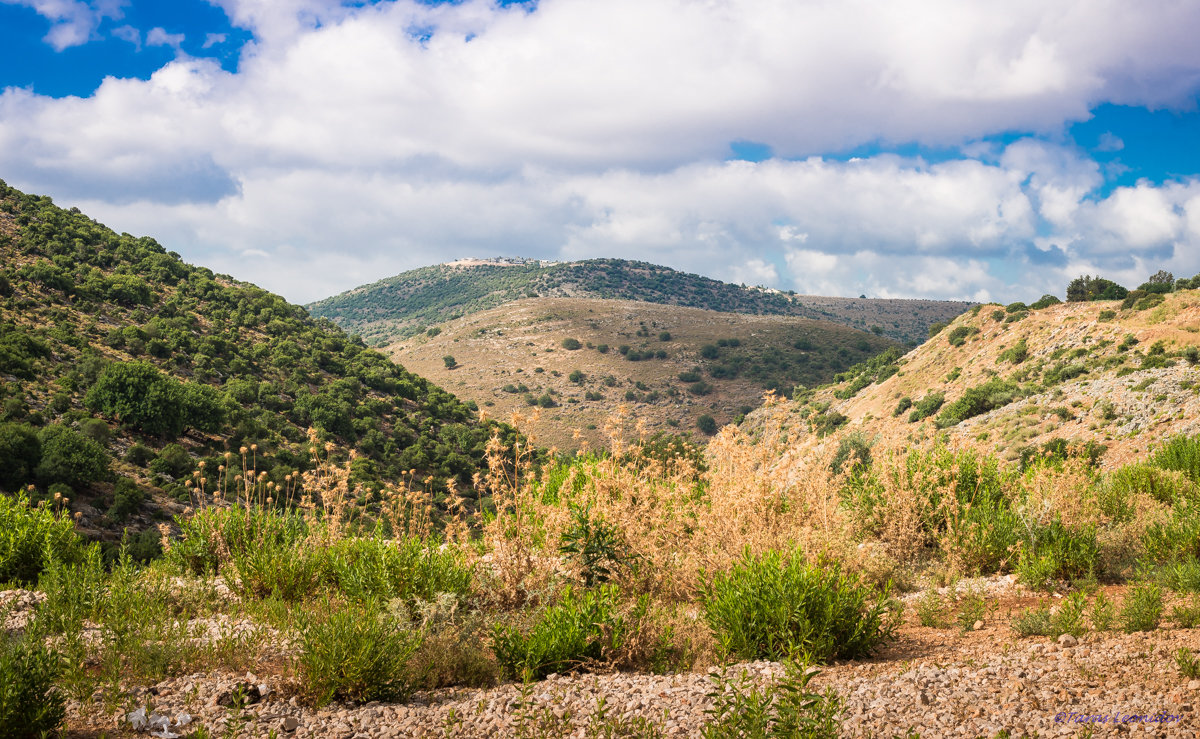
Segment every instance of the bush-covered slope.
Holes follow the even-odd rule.
[[[377,346],[424,331],[429,326],[526,297],[583,297],[628,300],[748,314],[796,316],[829,320],[913,344],[923,341],[931,324],[952,319],[971,305],[965,302],[812,297],[735,285],[649,263],[614,259],[596,259],[565,263],[541,263],[529,260],[472,260],[416,269],[309,305],[312,314],[328,318]]]
[[[898,361],[882,378],[855,370],[843,374],[835,385],[801,395],[796,403],[772,407],[751,423],[768,420],[806,431],[821,430],[809,438],[814,445],[830,433],[837,444],[857,433],[859,444],[909,444],[948,435],[952,440],[1015,459],[1072,444],[1095,451],[1105,447],[1104,465],[1120,464],[1144,451],[1151,444],[1173,435],[1200,433],[1200,293],[1186,279],[1171,293],[1128,292],[1124,299],[982,306],[963,315]]]
[[[727,424],[760,405],[767,389],[789,396],[796,385],[815,386],[829,382],[838,373],[882,351],[900,346],[891,340],[830,322],[785,316],[758,316],[638,302],[581,298],[529,298],[463,317],[386,348],[398,361],[500,419],[540,404],[541,416],[524,427],[541,442],[570,450],[585,442],[595,448],[605,446],[604,422],[624,404],[653,432],[700,431],[697,438],[708,438],[699,424]]]
[[[252,451],[259,471],[281,487],[310,464],[306,430],[315,428],[337,458],[356,449],[355,480],[370,488],[375,481],[432,476],[435,489],[455,478],[466,491],[493,429],[451,394],[399,366],[325,320],[311,318],[305,310],[255,286],[187,264],[149,238],[118,234],[76,211],[56,208],[48,198],[28,195],[0,183],[0,491],[35,484],[41,496],[60,492],[94,529],[114,529],[128,517],[154,511],[142,501],[190,500],[183,483],[206,461],[205,476],[214,480],[227,452]]]

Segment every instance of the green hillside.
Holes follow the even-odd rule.
[[[479,423],[473,410],[439,387],[409,372],[330,323],[258,287],[187,264],[149,238],[118,234],[78,212],[55,207],[49,198],[26,195],[0,182],[0,491],[35,485],[39,496],[58,494],[71,499],[85,529],[109,536],[129,520],[146,524],[175,502],[185,506],[192,498],[184,483],[202,468],[211,489],[227,456],[249,446],[260,473],[283,489],[311,464],[307,430],[314,427],[336,461],[357,449],[353,482],[363,484],[366,499],[379,481],[433,477],[432,487],[443,490],[451,478],[466,492],[494,425]]]
[[[848,298],[816,298],[730,284],[648,263],[614,259],[597,259],[566,263],[541,263],[524,259],[492,264],[485,260],[420,268],[306,306],[315,315],[325,317],[377,346],[424,331],[430,326],[526,297],[584,297],[628,300],[756,315],[783,315],[829,320],[911,344],[919,343],[927,336],[929,325],[950,320],[971,305],[963,302]]]

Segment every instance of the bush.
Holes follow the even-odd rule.
[[[176,479],[181,479],[189,475],[195,467],[195,462],[185,448],[177,444],[172,443],[165,446],[148,467],[151,471],[161,475],[167,475]]]
[[[31,637],[14,638],[6,634],[0,634],[0,737],[33,737],[50,735],[56,731],[65,717],[65,697],[53,686],[62,671],[62,658],[57,654]]]
[[[51,557],[66,562],[77,562],[83,557],[83,546],[69,517],[64,514],[56,514],[44,506],[32,507],[25,493],[14,496],[0,495],[0,583],[13,582],[29,585],[36,582]]]
[[[42,429],[39,433],[42,455],[36,471],[37,478],[45,483],[59,482],[75,487],[81,486],[108,478],[110,461],[107,452],[96,442],[61,424],[53,424]]]
[[[979,333],[979,329],[972,326],[957,326],[948,333],[947,338],[948,343],[952,346],[960,346],[964,344],[967,338],[975,334]]]
[[[944,403],[945,397],[944,393],[937,391],[929,394],[925,396],[915,404],[912,411],[909,415],[908,420],[911,423],[917,422],[929,417],[938,411]]]
[[[301,683],[304,691],[317,706],[324,705],[335,699],[361,703],[373,701],[402,701],[410,694],[414,680],[409,668],[409,661],[421,644],[421,636],[398,623],[396,619],[373,604],[365,604],[333,611],[324,619],[311,621],[302,628],[300,638],[301,650],[298,662]]]
[[[443,358],[444,366],[448,369],[454,369],[457,365],[456,359],[451,355],[445,355]]]
[[[1162,469],[1180,472],[1195,484],[1200,485],[1200,437],[1188,437],[1180,435],[1171,438],[1151,456],[1149,463]]]
[[[569,337],[562,340],[561,345],[564,349],[571,350],[579,350],[582,346],[581,342],[574,338]]]
[[[802,654],[808,661],[825,662],[837,658],[851,659],[870,655],[880,646],[893,638],[897,626],[888,592],[878,593],[859,583],[857,576],[842,574],[839,565],[808,565],[797,550],[785,559],[777,550],[753,557],[748,550],[730,572],[716,574],[701,590],[706,620],[724,652],[745,659],[777,659]]]
[[[1155,630],[1160,625],[1163,608],[1162,591],[1156,584],[1143,583],[1130,588],[1120,614],[1120,619],[1123,628],[1126,633]]]
[[[720,670],[709,674],[714,690],[707,696],[714,700],[714,707],[707,711],[713,718],[702,727],[703,739],[732,739],[777,737],[781,739],[827,739],[841,735],[838,715],[843,705],[831,687],[823,694],[807,692],[808,683],[819,671],[788,659],[784,664],[785,676],[770,686],[761,686],[748,677],[744,669],[736,680],[729,680]]]
[[[146,467],[155,457],[154,451],[148,447],[140,443],[135,443],[128,449],[123,458],[127,462],[139,467]]]
[[[965,420],[1008,404],[1020,397],[1020,388],[1015,383],[997,378],[995,378],[979,386],[967,389],[960,398],[943,409],[936,420],[937,428],[947,428],[958,424]]]
[[[599,589],[578,594],[568,586],[558,603],[544,612],[527,635],[510,626],[496,625],[492,635],[493,649],[500,664],[507,674],[527,682],[543,678],[552,673],[565,673],[599,660],[620,648],[627,634],[625,620],[617,614],[618,591],[615,586],[603,585]]]
[[[710,435],[715,434],[718,429],[718,425],[712,415],[704,414],[697,418],[696,425],[699,430],[706,434]]]
[[[115,520],[122,521],[138,511],[145,499],[145,493],[133,480],[121,477],[114,487],[114,494],[113,503],[108,512]]]
[[[901,398],[893,412],[893,417],[898,417],[911,408],[913,404],[913,402],[911,398],[907,396]]]
[[[36,432],[31,425],[17,423],[0,423],[0,489],[14,491],[21,486],[32,482],[34,472],[41,458],[41,445]]]
[[[1018,558],[1017,571],[1028,587],[1048,589],[1058,580],[1068,581],[1081,578],[1093,573],[1099,552],[1095,528],[1072,529],[1055,520],[1049,525],[1034,528],[1021,550]]]

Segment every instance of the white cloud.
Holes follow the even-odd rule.
[[[17,186],[76,204],[120,230],[152,234],[190,259],[262,284],[299,301],[317,298],[405,269],[470,253],[576,258],[606,255],[645,259],[737,281],[836,294],[1018,298],[1062,289],[1063,277],[1074,269],[1132,270],[1163,259],[1181,274],[1200,271],[1194,183],[1138,186],[1099,196],[1104,177],[1097,162],[1059,140],[1066,124],[1087,118],[1098,103],[1169,106],[1185,103],[1200,87],[1199,4],[1131,4],[1110,0],[831,3],[790,0],[542,0],[535,12],[479,0],[431,7],[412,0],[350,8],[332,0],[217,0],[235,24],[254,33],[233,75],[212,62],[180,57],[145,81],[107,79],[91,97],[54,100],[13,88],[0,93],[0,176]],[[883,142],[961,147],[961,158],[931,163],[887,154],[840,162],[828,153]],[[102,7],[64,0],[21,0],[61,25],[93,31]],[[760,142],[779,158],[760,162],[722,162],[732,141]],[[1003,146],[979,138],[1015,130],[1041,134]],[[146,33],[145,43],[178,46],[183,39],[160,28]]]
[[[182,44],[185,39],[185,34],[180,33],[176,34],[169,33],[161,27],[153,27],[146,35],[146,44],[150,46],[169,46],[179,51]]]
[[[51,22],[51,27],[43,40],[58,51],[85,43],[90,40],[104,18],[120,19],[123,14],[121,9],[128,0],[95,0],[91,3],[80,0],[0,0],[0,2],[28,7]]]

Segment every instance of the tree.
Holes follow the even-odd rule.
[[[15,491],[21,486],[31,481],[34,472],[41,458],[41,445],[32,426],[27,424],[5,423],[0,425],[0,489]]]
[[[704,433],[710,435],[714,434],[717,430],[717,424],[712,415],[704,414],[697,418],[696,424],[698,429]]]
[[[1128,293],[1127,289],[1112,281],[1096,276],[1085,275],[1075,278],[1067,287],[1067,302],[1083,302],[1099,300],[1117,300],[1124,299]]]
[[[107,365],[83,401],[89,409],[132,426],[148,434],[174,439],[184,431],[186,418],[183,393],[180,383],[146,362],[118,362]]]
[[[447,369],[454,369],[457,365],[456,359],[451,355],[446,355],[443,357],[443,361]]]
[[[1175,289],[1175,279],[1173,274],[1164,270],[1160,270],[1149,277],[1147,281],[1138,287],[1139,290],[1143,290],[1149,293],[1163,294],[1171,292]]]
[[[72,429],[60,424],[53,424],[42,429],[39,434],[42,456],[36,471],[37,477],[46,484],[63,483],[74,487],[105,479],[109,474],[109,457],[100,445]]]

